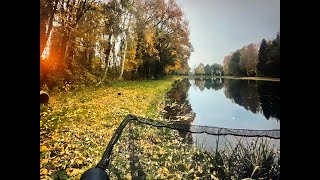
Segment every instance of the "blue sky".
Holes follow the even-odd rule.
[[[189,64],[192,69],[201,62],[205,64],[210,64],[217,63],[222,64],[224,56],[225,56],[250,43],[259,43],[263,38],[267,39],[271,39],[275,37],[277,32],[280,31],[280,0],[177,0],[177,2],[184,12],[186,17],[189,22],[190,38],[195,51],[191,55],[189,62]]]

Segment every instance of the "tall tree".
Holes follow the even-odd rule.
[[[57,7],[59,0],[40,0],[40,59],[42,59],[42,55],[45,48],[47,44],[51,31],[53,27],[54,18],[56,13]]]
[[[256,72],[256,66],[258,58],[258,50],[256,46],[252,43],[248,45],[243,47],[244,48],[240,49],[240,66],[241,70],[245,72],[246,76],[255,76]]]
[[[210,75],[211,77],[212,73],[212,69],[210,65],[208,64],[204,67],[205,75]]]
[[[235,76],[239,76],[242,75],[242,71],[241,71],[239,63],[240,61],[240,50],[238,50],[232,54],[231,59],[229,63],[228,69],[229,68],[231,74]]]
[[[269,64],[270,68],[269,69],[269,73],[268,75],[272,77],[280,77],[280,33],[277,33],[277,35],[275,39],[273,40],[271,45],[270,45],[268,57],[269,57]]]
[[[259,76],[264,76],[266,72],[266,64],[268,60],[268,45],[266,40],[264,39],[263,39],[260,44],[258,59],[257,69],[258,71]]]
[[[221,65],[217,63],[213,63],[215,64],[211,65],[213,75],[217,76],[221,76],[222,74],[223,69],[222,65]]]
[[[224,75],[231,75],[230,69],[229,68],[229,64],[231,59],[232,53],[231,54],[224,57],[223,63],[223,67]]]
[[[200,63],[197,67],[196,69],[195,67],[194,74],[199,75],[204,75],[205,74],[205,70],[204,67],[205,67],[203,63]]]

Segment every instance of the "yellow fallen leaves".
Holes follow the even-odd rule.
[[[162,155],[166,152],[161,148],[160,148],[159,153],[161,155]]]
[[[47,175],[48,174],[48,170],[44,168],[42,169],[40,169],[40,175]]]
[[[50,149],[46,146],[44,145],[40,147],[40,152],[50,151],[48,150]]]
[[[158,107],[158,105],[161,101],[161,98],[170,87],[175,79],[167,79],[156,81],[140,81],[126,82],[121,84],[115,84],[110,87],[92,88],[88,88],[81,90],[65,92],[52,92],[48,106],[40,108],[40,166],[42,177],[49,176],[51,178],[59,171],[64,169],[70,177],[78,178],[82,171],[95,165],[99,161],[104,150],[116,129],[124,118],[129,113],[152,118],[156,118],[159,114],[157,108],[150,108],[150,106]],[[160,151],[158,155],[164,155],[164,151]],[[116,94],[121,91],[121,95]]]
[[[131,174],[129,173],[127,173],[125,177],[127,180],[131,180],[132,178]]]
[[[74,168],[66,168],[66,171],[69,176],[76,176],[80,174],[80,175],[85,171],[80,169]]]
[[[165,167],[161,168],[160,169],[160,173],[167,174],[169,173],[169,170]]]

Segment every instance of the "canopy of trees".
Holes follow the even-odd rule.
[[[194,73],[196,75],[203,75],[207,72],[205,72],[205,67],[203,63],[201,63],[195,68]]]
[[[223,62],[223,68],[225,76],[226,75],[239,76],[257,76],[276,77],[280,77],[280,33],[277,33],[276,38],[270,41],[262,40],[259,46],[252,43],[237,50],[229,55],[225,56]]]
[[[170,74],[187,74],[190,69],[188,64],[188,60],[193,49],[189,37],[189,25],[181,9],[177,4],[175,0],[112,0],[106,1],[84,0],[40,0],[40,79],[41,85],[46,85],[50,87],[65,86],[66,83],[73,87],[76,84],[86,85],[89,84],[98,84],[105,81],[106,78],[112,78],[121,79],[124,77],[129,79],[136,78],[147,78],[158,77]]]
[[[194,70],[194,74],[197,75],[198,75],[219,76],[223,75],[223,67],[219,64],[215,63],[211,65],[208,64],[204,66],[203,62],[202,64],[201,62]]]

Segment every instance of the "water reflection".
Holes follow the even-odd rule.
[[[187,93],[191,85],[188,79],[184,79],[184,80],[175,83],[173,88],[167,93],[167,98],[166,106],[164,109],[163,113],[163,117],[172,121],[182,121],[186,122],[187,126],[187,129],[190,129],[192,123],[195,117],[195,113],[192,110],[191,105],[189,102],[188,97],[188,93]],[[179,135],[184,138],[184,140],[188,142],[189,143],[193,143],[191,133],[187,132],[179,132]]]
[[[260,95],[260,100],[263,113],[268,120],[271,116],[271,118],[275,118],[280,121],[280,85],[270,82],[267,82],[263,83],[259,83],[258,92]]]
[[[172,90],[167,94],[168,98],[167,106],[164,109],[164,118],[174,121],[183,121],[189,125],[189,129],[193,125],[211,126],[238,129],[258,129],[263,130],[280,128],[280,82],[259,81],[249,80],[240,80],[216,78],[206,79],[200,77],[195,79],[185,79],[176,84]],[[203,134],[193,134],[184,132],[180,132],[180,136],[190,143],[201,144],[209,149],[216,148],[214,144],[209,145],[207,141],[216,139],[214,137]],[[223,138],[220,137],[221,143],[224,143],[222,139],[226,138],[231,142],[235,141],[238,137],[230,136],[226,136]],[[276,145],[279,149],[279,140],[276,140]]]
[[[194,80],[196,85],[202,92],[205,88],[209,89],[220,90],[224,86],[224,93],[227,98],[231,99],[232,102],[237,104],[254,113],[263,113],[266,119],[274,118],[278,121],[280,121],[280,83],[276,82],[245,80],[224,79],[220,78],[208,79],[197,78]]]

